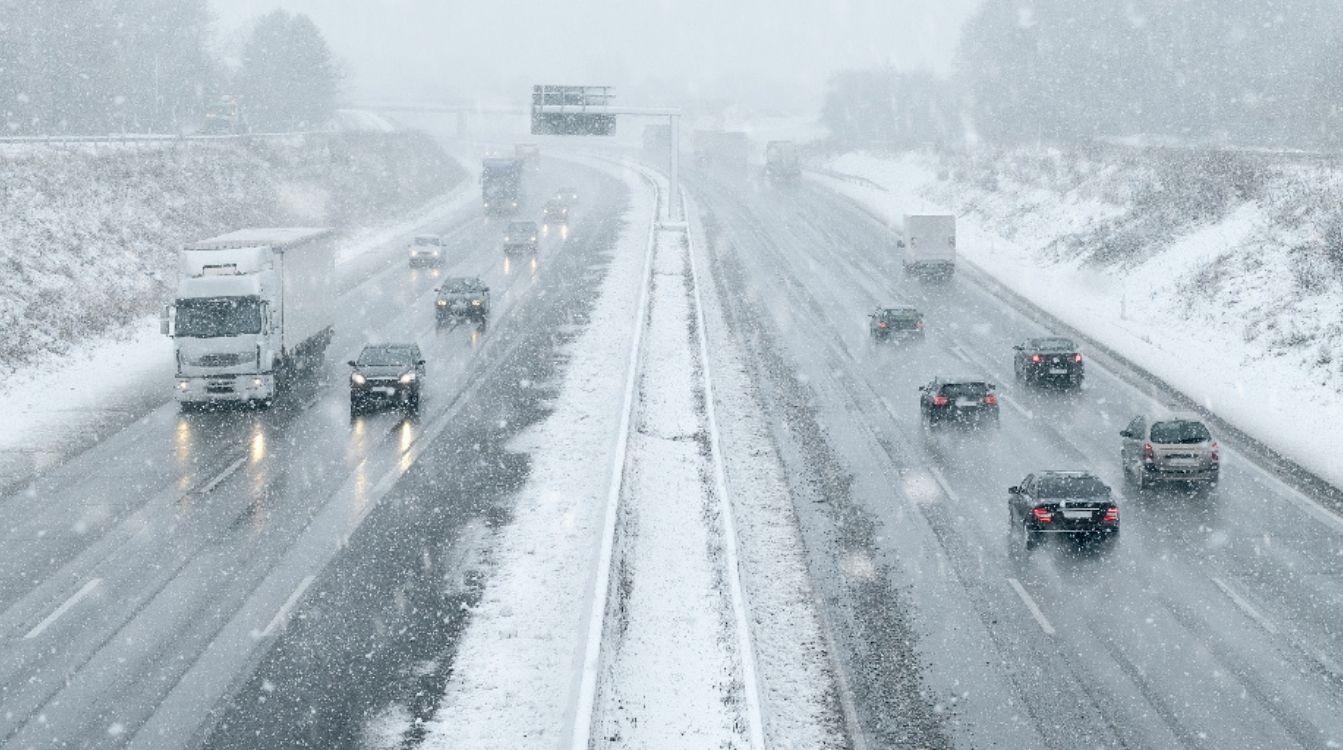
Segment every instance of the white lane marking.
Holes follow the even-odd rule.
[[[1006,394],[1000,391],[998,395],[1001,400],[1029,420],[1034,420],[1035,417],[1032,411],[1023,406],[1013,398]]]
[[[101,584],[103,578],[91,578],[75,593],[66,600],[51,613],[23,636],[25,640],[36,638],[65,613],[89,595],[96,588]]]
[[[719,505],[723,523],[724,557],[737,632],[737,644],[742,664],[745,701],[751,748],[766,748],[763,727],[763,713],[759,693],[756,660],[741,575],[734,515],[725,474],[725,465],[717,422],[705,319],[693,244],[686,233],[686,251],[689,261],[695,309],[695,319],[699,342],[705,409],[710,441],[710,451],[714,467],[715,490],[719,497]]]
[[[948,499],[955,503],[960,504],[960,499],[956,492],[952,489],[949,483],[938,467],[934,466],[929,466],[928,471],[934,479]]]
[[[1054,635],[1056,631],[1034,600],[1017,579],[1010,577],[1006,579],[1046,635]]]
[[[609,479],[602,539],[588,617],[588,627],[570,744],[575,750],[589,750],[600,663],[600,654],[618,518],[628,443],[638,382],[644,327],[648,317],[654,251],[656,244],[658,215],[654,215],[650,227],[645,253],[643,275],[637,314],[634,319],[634,335],[627,364],[627,372],[616,444]],[[657,183],[651,180],[657,192]],[[655,199],[655,206],[662,205]]]
[[[245,464],[247,457],[241,456],[198,490],[195,494],[204,495],[209,493],[216,487]]]
[[[268,637],[287,621],[293,608],[306,590],[316,580],[312,574],[304,577],[298,586],[285,601],[264,629],[254,636],[259,639]]]
[[[1276,635],[1279,631],[1275,624],[1259,611],[1247,600],[1240,595],[1223,580],[1217,577],[1210,577],[1211,581],[1240,609],[1268,633]]]

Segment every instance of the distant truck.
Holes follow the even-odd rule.
[[[256,228],[245,229],[187,245],[179,253],[176,299],[162,311],[162,331],[173,338],[176,366],[175,399],[184,405],[231,401],[268,407],[292,375],[320,363],[332,336],[334,317],[334,255],[330,228]]]
[[[481,182],[483,206],[487,212],[499,214],[508,214],[519,208],[522,189],[522,161],[517,158],[492,157],[484,159],[482,166]]]
[[[800,160],[797,146],[793,141],[779,140],[767,142],[765,150],[765,174],[772,181],[789,181],[797,179],[801,174]]]
[[[954,274],[956,259],[956,218],[951,215],[904,215],[904,238],[897,243],[903,251],[903,265],[906,272],[911,273],[948,276]]]
[[[210,135],[240,135],[250,132],[243,107],[241,97],[234,95],[222,95],[215,100],[207,103],[202,133]]]
[[[695,162],[703,166],[713,166],[724,170],[745,174],[749,164],[749,140],[747,134],[741,131],[697,130],[693,135]]]

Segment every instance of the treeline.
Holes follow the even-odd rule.
[[[321,33],[308,17],[276,11],[258,19],[247,35],[236,65],[226,64],[212,53],[209,0],[62,0],[58,2],[0,0],[0,131],[12,135],[99,134],[119,132],[181,132],[199,129],[209,108],[225,96],[236,98],[250,128],[271,130],[322,126],[330,116],[338,96],[339,72]]]
[[[1311,147],[1338,146],[1343,139],[1343,46],[1338,45],[1343,16],[1334,0],[986,0],[963,29],[954,76],[945,79],[886,70],[849,72],[834,77],[827,95],[823,119],[837,137],[850,142],[878,141],[898,146],[926,142],[956,142],[977,138],[1004,143],[1035,141],[1063,142],[1139,136],[1185,142]]]

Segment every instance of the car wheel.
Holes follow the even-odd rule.
[[[1040,546],[1042,534],[1031,530],[1029,526],[1023,521],[1021,526],[1023,534],[1023,547],[1027,550],[1032,550]]]

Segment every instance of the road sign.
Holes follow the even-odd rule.
[[[614,94],[610,86],[534,85],[532,94],[531,117],[531,133],[535,135],[613,135],[616,127],[616,114],[613,109]]]

